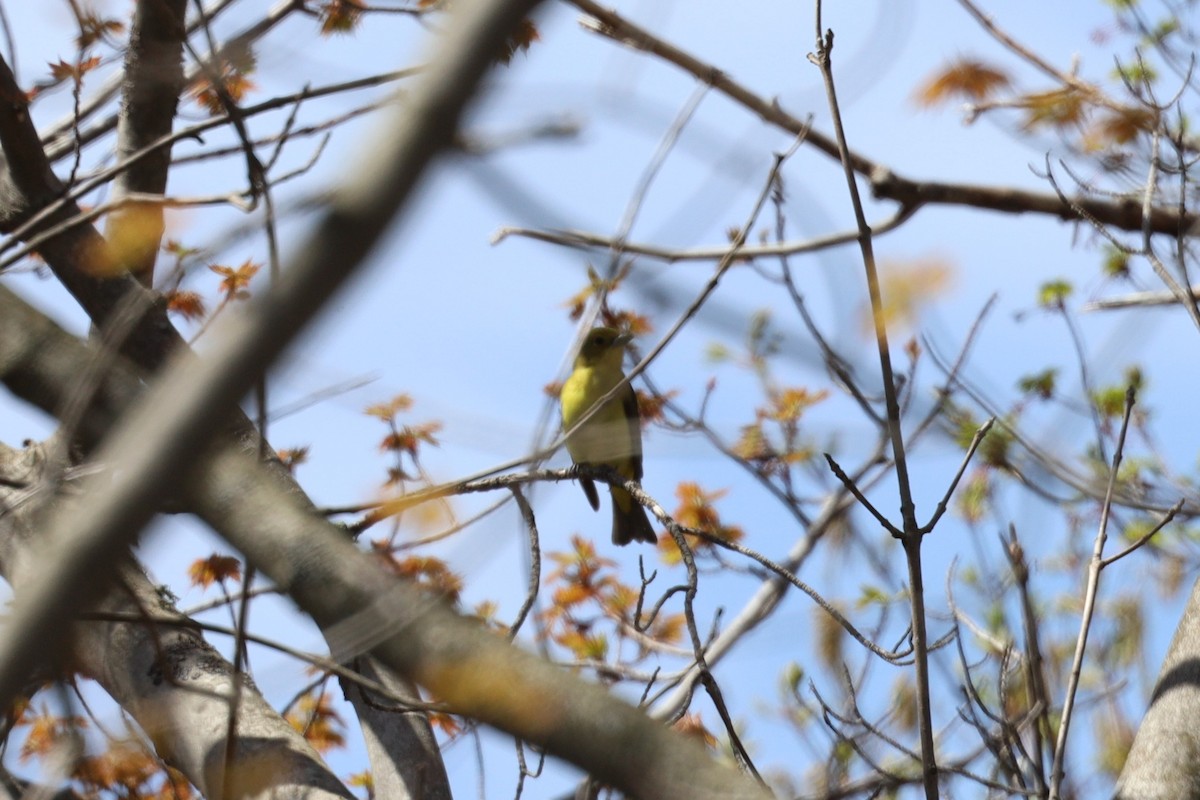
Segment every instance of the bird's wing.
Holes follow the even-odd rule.
[[[633,467],[634,479],[640,481],[643,475],[640,416],[636,394],[633,388],[630,384],[622,396],[622,404],[627,430],[629,449],[628,456]]]

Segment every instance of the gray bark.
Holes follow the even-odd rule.
[[[253,685],[244,682],[240,689],[236,736],[230,769],[226,770],[228,720],[236,683],[233,668],[155,588],[129,557],[119,564],[115,579],[99,599],[84,610],[89,619],[70,625],[65,636],[70,668],[96,680],[137,723],[153,743],[160,756],[186,776],[208,798],[353,798],[299,733],[264,700]],[[52,446],[30,445],[19,451],[0,444],[0,569],[18,597],[29,584],[41,580],[41,565],[31,545],[39,538],[40,506],[46,503],[70,502],[71,483],[57,487],[45,484],[56,475]]]
[[[436,740],[425,721],[425,712],[412,710],[387,698],[383,698],[352,682],[342,681],[346,696],[358,714],[369,760],[374,788],[378,797],[400,800],[447,800],[451,797],[448,779]],[[420,698],[414,686],[370,657],[355,659],[354,665],[360,674],[387,687],[393,695],[420,703]],[[412,724],[417,719],[421,724]]]
[[[1200,581],[1196,582],[1159,674],[1148,709],[1139,728],[1118,781],[1115,796],[1120,800],[1200,800],[1200,696]]]

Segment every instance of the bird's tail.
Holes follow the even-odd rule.
[[[633,541],[641,541],[649,543],[657,543],[657,537],[644,508],[623,488],[612,486],[611,493],[613,517],[612,540],[614,544],[623,546]]]

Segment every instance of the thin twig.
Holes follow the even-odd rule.
[[[935,527],[948,508],[949,501],[962,478],[969,464],[977,449],[987,435],[996,420],[992,416],[975,433],[960,464],[959,468],[943,497],[939,502],[934,513],[927,524],[921,528],[922,534],[929,534]]]
[[[694,609],[694,602],[698,587],[698,574],[693,553],[685,537],[682,526],[668,524],[668,529],[679,549],[687,574],[687,581],[684,596],[684,617],[692,643],[695,665],[700,673],[700,679],[724,724],[732,748],[739,763],[766,789],[766,784],[754,764],[738,735],[719,688],[706,662],[705,649],[696,624]]]
[[[903,531],[895,526],[880,512],[874,506],[854,483],[830,454],[824,453],[825,458],[831,470],[842,483],[854,496],[858,501],[880,524],[886,530],[894,537],[898,539],[903,537]]]
[[[518,227],[502,227],[491,236],[491,244],[498,244],[512,235],[578,249],[611,249],[617,246],[617,239],[585,231],[575,230],[543,230]],[[769,244],[745,245],[739,252],[739,258],[747,260],[813,253],[856,241],[859,235],[858,231],[843,231],[798,241],[777,242]],[[624,241],[620,243],[622,252],[672,263],[695,261],[718,261],[728,253],[728,244],[690,248],[671,248],[645,243]],[[870,227],[877,236],[894,230],[909,219],[916,210],[903,204],[897,211]]]
[[[1170,523],[1181,510],[1185,501],[1181,499],[1166,512],[1152,528],[1124,549],[1113,555],[1102,560],[1101,567],[1106,567],[1120,560],[1148,543],[1150,539]]]
[[[1098,595],[1100,574],[1103,567],[1103,551],[1107,538],[1107,528],[1112,506],[1112,500],[1124,451],[1126,435],[1136,398],[1135,388],[1131,385],[1126,392],[1124,413],[1109,476],[1108,486],[1088,571],[1080,627],[1064,700],[1051,769],[1049,799],[1056,800],[1061,796],[1062,781],[1065,775],[1064,766],[1065,750],[1074,708],[1088,637]]]
[[[866,276],[881,372],[887,419],[900,504],[903,534],[901,539],[909,575],[920,745],[924,787],[927,800],[938,800],[938,774],[930,704],[930,685],[922,568],[920,550],[923,534],[918,525],[910,483],[899,407],[886,327],[886,320],[870,230],[867,224],[843,124],[833,75],[831,57],[834,41],[834,32],[822,30],[821,21],[822,0],[816,0],[816,53],[809,55],[809,60],[817,66],[823,78],[837,143],[839,157],[859,232],[858,240]]]
[[[529,536],[530,567],[528,593],[509,629],[508,635],[511,640],[515,637],[537,599],[541,578],[541,554],[537,526],[532,508],[518,486],[514,485],[510,490],[520,511]]]
[[[1032,725],[1033,742],[1031,748],[1037,788],[1044,793],[1046,785],[1046,772],[1043,737],[1048,735],[1051,729],[1049,692],[1046,686],[1040,640],[1039,618],[1034,607],[1029,587],[1029,570],[1023,549],[1018,540],[1015,526],[1010,524],[1008,541],[1004,543],[1005,554],[1009,561],[1020,597],[1026,656],[1024,662],[1026,673],[1026,690],[1031,714],[1035,715]]]

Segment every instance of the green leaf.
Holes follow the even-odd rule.
[[[1038,296],[1038,304],[1043,307],[1050,308],[1062,308],[1066,299],[1073,292],[1073,286],[1068,282],[1062,279],[1043,283],[1039,289]]]

